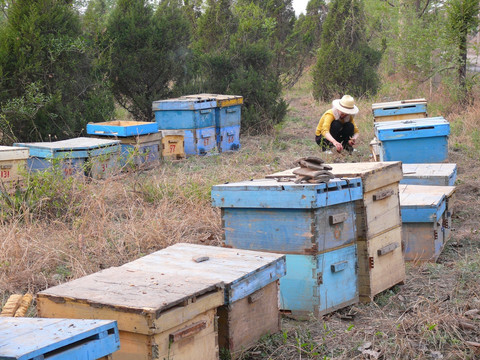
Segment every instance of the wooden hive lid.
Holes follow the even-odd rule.
[[[399,193],[402,222],[411,222],[415,223],[426,222],[434,222],[439,220],[443,214],[446,208],[445,195],[440,193],[415,193],[401,192]]]
[[[138,259],[123,266],[129,269],[148,269],[148,271],[176,275],[180,277],[188,277],[190,281],[215,284],[221,282],[225,283],[225,297],[226,303],[233,302],[245,297],[286,275],[285,260],[285,255],[255,251],[234,249],[193,244],[179,243]]]
[[[417,99],[412,99],[396,101],[387,102],[373,103],[372,106],[372,110],[379,109],[381,109],[391,107],[397,107],[420,104],[421,105],[426,105],[428,101],[424,98],[419,98]]]
[[[0,161],[5,160],[23,160],[28,159],[29,155],[29,150],[27,147],[11,146],[0,146]]]
[[[341,163],[325,164],[333,168],[329,171],[335,176],[341,178],[350,178],[361,177],[363,186],[365,193],[393,183],[400,181],[403,177],[401,162],[397,161],[391,161],[389,162],[371,162],[349,163]],[[282,172],[278,172],[265,177],[269,178],[294,177],[293,171],[299,168],[294,168]]]
[[[438,196],[439,195],[444,195],[447,199],[453,196],[456,190],[456,186],[437,186],[421,185],[399,184],[399,194],[430,194]]]
[[[203,281],[197,278],[194,282],[190,278],[179,276],[174,273],[170,274],[137,269],[130,269],[126,267],[118,267],[104,270],[42,291],[37,295],[60,300],[65,299],[74,299],[79,302],[87,303],[93,306],[107,307],[119,312],[126,312],[152,316],[157,319],[166,311],[178,305],[186,304],[191,300],[209,293],[215,293],[224,287],[222,282]],[[211,308],[222,305],[212,302]]]
[[[457,170],[457,165],[453,163],[429,163],[427,164],[403,164],[402,166],[404,177],[413,176],[417,177],[440,176],[449,176]]]

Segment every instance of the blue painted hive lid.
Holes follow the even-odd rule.
[[[25,147],[29,148],[31,157],[48,158],[85,158],[91,155],[98,155],[118,152],[120,148],[120,140],[111,140],[81,137],[80,137],[71,139],[52,142],[17,143],[13,144],[13,146]]]
[[[120,343],[116,321],[108,320],[66,319],[5,317],[0,319],[0,359],[17,359],[21,360],[36,359],[51,358],[47,355],[57,354],[52,357],[56,359],[81,358],[87,358],[87,354],[96,359],[112,354],[120,348]]]
[[[380,141],[396,140],[400,140],[429,137],[448,136],[450,132],[450,123],[442,117],[433,117],[431,118],[426,118],[407,120],[384,122],[379,122],[374,124],[375,128],[375,134]]]
[[[409,223],[432,222],[439,221],[443,214],[446,208],[445,195],[441,193],[430,193],[425,190],[425,193],[409,192],[408,187],[404,187],[402,192],[399,192],[400,203],[402,222]]]
[[[255,251],[234,249],[194,244],[178,243],[124,265],[125,268],[135,270],[149,269],[149,271],[175,275],[179,277],[184,277],[193,282],[200,278],[202,282],[210,281],[214,284],[220,282],[225,283],[225,300],[227,304],[243,298],[286,275],[285,255]]]
[[[286,208],[311,209],[358,200],[363,198],[362,186],[362,182],[360,178],[352,178],[350,179],[335,179],[331,180],[327,183],[313,184],[296,184],[292,181],[277,181],[273,179],[265,179],[246,181],[230,184],[216,185],[212,187],[212,200],[213,206],[221,207],[244,208]]]
[[[216,108],[216,100],[209,98],[202,99],[194,98],[196,99],[184,98],[173,98],[175,99],[159,100],[153,102],[152,107],[153,111],[166,110],[171,110],[190,111],[207,109]]]
[[[92,123],[87,124],[86,131],[87,129],[87,134],[105,136],[110,136],[127,137],[144,135],[153,133],[157,133],[159,131],[159,127],[157,122],[147,122],[129,121],[115,120],[106,122]]]

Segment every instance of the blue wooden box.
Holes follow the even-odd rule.
[[[78,174],[83,174],[87,169],[87,174],[95,178],[100,179],[105,178],[114,174],[118,171],[119,167],[118,158],[120,151],[119,140],[109,140],[80,137],[71,139],[53,142],[19,143],[12,144],[16,146],[29,148],[30,153],[30,157],[27,162],[27,167],[29,171],[42,171],[51,168],[53,163],[58,162],[62,169],[65,177]]]
[[[241,106],[243,103],[243,97],[234,95],[204,94],[183,96],[182,98],[214,99],[216,102],[215,113],[216,133],[217,145],[219,152],[235,151],[240,149],[240,136],[241,114]]]
[[[442,251],[445,241],[445,230],[443,225],[446,208],[446,198],[444,194],[435,192],[431,193],[427,190],[423,193],[408,190],[407,185],[400,194],[400,202],[402,221],[402,235],[405,248],[405,261],[436,261]]]
[[[214,283],[223,282],[225,286],[224,305],[218,309],[217,313],[219,317],[218,323],[219,341],[220,349],[227,349],[232,354],[250,346],[259,340],[262,335],[277,333],[280,329],[279,323],[278,294],[278,280],[286,274],[285,255],[250,251],[192,244],[179,243],[126,264],[122,267],[132,270],[150,269],[152,271],[195,280],[200,279]]]
[[[415,118],[421,118],[427,116],[427,103],[425,99],[413,99],[409,100],[405,100],[389,102],[376,103],[372,104],[372,110],[375,121],[382,121],[403,120]]]
[[[57,360],[95,360],[109,356],[120,348],[119,334],[116,321],[104,320],[43,319],[35,318],[5,317],[0,319],[0,360],[38,360],[42,359]]]
[[[451,164],[439,163],[435,164],[402,164],[403,178],[400,182],[401,184],[420,185],[443,186],[453,186],[455,183],[457,175],[457,164]]]
[[[356,244],[332,251],[316,255],[286,255],[287,267],[287,275],[280,279],[280,308],[295,318],[305,318],[312,314],[317,318],[325,314],[358,302],[358,289]]]
[[[404,163],[434,163],[446,161],[448,157],[448,136],[450,132],[450,124],[442,117],[419,119],[401,121],[381,122],[375,123],[375,133],[377,137],[381,142],[380,153],[380,161],[401,161]]]
[[[125,137],[145,135],[147,134],[156,133],[159,131],[158,122],[148,122],[126,121],[116,120],[114,121],[103,122],[97,123],[88,123],[86,129],[88,134],[92,135],[105,136]]]
[[[185,153],[188,155],[205,155],[216,151],[216,137],[215,114],[216,101],[213,99],[201,99],[177,98],[176,99],[162,100],[153,102],[152,108],[155,114],[155,119],[161,130],[184,130],[184,141]]]
[[[222,207],[222,219],[225,245],[237,248],[295,254],[314,254],[347,245],[354,242],[356,238],[354,201],[362,198],[361,179],[356,178],[347,180],[335,179],[326,184],[295,184],[291,182],[279,182],[269,179],[213,186],[212,191],[213,206]]]

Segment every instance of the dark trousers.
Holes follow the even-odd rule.
[[[342,144],[343,148],[347,148],[348,142],[354,134],[354,127],[352,123],[348,122],[343,124],[338,120],[334,120],[331,124],[330,129],[330,133],[334,139]],[[332,143],[321,135],[315,137],[315,140],[318,145],[322,147],[322,151],[325,151],[335,146]]]

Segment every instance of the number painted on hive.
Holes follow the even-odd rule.
[[[0,173],[0,178],[4,179],[9,178],[10,178],[10,170],[1,170]]]

